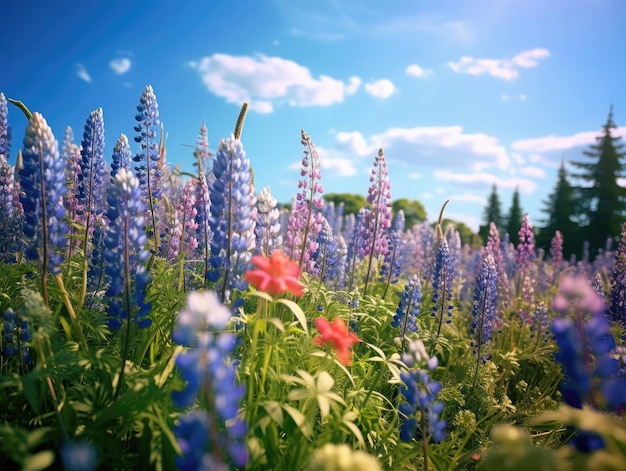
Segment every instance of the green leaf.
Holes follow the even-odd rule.
[[[299,305],[294,302],[290,300],[281,298],[277,301],[283,304],[289,308],[298,320],[307,336],[309,335],[307,320],[305,314]]]
[[[29,456],[25,458],[22,464],[22,471],[40,471],[49,468],[55,460],[55,456],[53,452],[49,450],[45,450],[33,455]]]
[[[281,407],[281,404],[275,401],[265,401],[260,404],[266,411],[271,418],[275,422],[280,426],[283,427],[284,419],[283,411]]]
[[[267,319],[267,323],[268,322],[275,326],[281,333],[284,333],[286,329],[283,323],[280,319],[274,317]]]
[[[283,403],[282,407],[289,415],[293,420],[300,430],[304,436],[308,438],[312,432],[312,427],[308,422],[305,416],[297,409],[293,407]]]

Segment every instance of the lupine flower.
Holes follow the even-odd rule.
[[[626,323],[626,223],[622,224],[621,238],[615,256],[615,262],[611,277],[611,285],[610,289],[608,314],[612,320],[623,324]]]
[[[255,248],[256,202],[252,181],[250,161],[246,157],[241,141],[232,136],[228,139],[221,139],[213,168],[215,179],[210,189],[211,199],[211,214],[210,225],[213,236],[211,243],[211,251],[207,276],[210,281],[221,283],[219,290],[222,301],[228,300],[232,289],[245,290],[247,283],[242,276],[250,267],[252,255]]]
[[[30,356],[28,341],[29,343],[32,338],[27,320],[19,318],[16,312],[12,308],[7,308],[1,316],[3,324],[2,327],[2,354],[5,358],[18,356],[21,367],[22,365],[29,365],[33,362]]]
[[[196,179],[189,179],[183,188],[181,199],[176,206],[176,215],[173,224],[172,235],[169,247],[168,256],[170,260],[176,259],[181,251],[185,253],[187,257],[195,252],[198,246],[198,242],[196,237],[198,228],[197,218],[196,189]]]
[[[271,188],[267,187],[262,189],[257,198],[257,221],[255,229],[256,241],[256,252],[261,255],[268,256],[276,249],[282,246],[282,240],[280,220],[280,214],[277,208],[277,200],[271,194]]]
[[[210,222],[211,201],[209,192],[209,188],[206,177],[203,173],[199,173],[198,177],[195,182],[195,188],[196,192],[195,197],[197,205],[197,213],[196,217],[198,246],[197,251],[203,262],[203,266],[204,282],[206,282],[206,274],[208,273],[209,261],[212,237]]]
[[[566,376],[560,386],[564,401],[569,405],[576,408],[582,408],[585,402],[591,403],[594,407],[600,409],[606,406],[619,414],[623,413],[626,402],[626,379],[620,372],[620,365],[613,352],[616,346],[610,330],[610,324],[605,316],[604,300],[594,290],[583,275],[570,275],[562,278],[559,288],[559,294],[553,301],[553,307],[557,312],[568,314],[573,310],[576,318],[566,317],[553,319],[551,329],[555,336],[559,350],[554,356],[563,365]],[[592,433],[582,432],[573,441],[573,446],[582,451],[591,451],[604,446],[601,437]],[[583,316],[588,313],[590,317],[585,321]]]
[[[399,210],[396,215],[390,230],[389,245],[389,249],[384,257],[380,272],[381,277],[380,281],[387,281],[387,286],[398,282],[401,271],[402,261],[404,255],[402,234],[404,233],[405,221],[404,210]],[[386,290],[382,297],[385,298]]]
[[[317,237],[317,248],[313,255],[313,259],[317,268],[317,272],[316,277],[323,281],[328,282],[336,279],[338,252],[331,227],[327,220],[324,217],[322,224],[322,228]]]
[[[0,157],[3,157],[8,160],[11,141],[11,131],[10,127],[8,123],[8,103],[6,98],[4,94],[0,91]]]
[[[365,235],[364,223],[369,207],[366,206],[360,209],[356,217],[350,240],[347,249],[347,270],[349,274],[349,280],[348,287],[350,291],[353,285],[355,272],[358,261],[363,250],[363,243]]]
[[[56,274],[61,272],[60,266],[63,261],[63,250],[66,246],[67,224],[63,221],[65,214],[62,197],[65,193],[65,162],[59,154],[58,144],[49,126],[41,114],[35,112],[29,122],[23,143],[23,167],[20,172],[21,188],[20,199],[24,212],[24,236],[23,245],[27,258],[38,259],[43,265],[44,279],[47,271]]]
[[[395,312],[391,325],[394,327],[400,327],[401,338],[404,339],[407,332],[417,332],[417,318],[420,313],[420,305],[422,296],[421,283],[417,275],[413,275],[406,284],[404,290],[400,295],[400,300]]]
[[[562,269],[563,267],[563,237],[560,231],[557,230],[551,242],[550,252],[551,258],[551,264],[553,272],[552,280],[553,282],[555,278]]]
[[[209,149],[208,131],[204,120],[197,137],[196,146],[196,153],[198,160],[199,174],[207,175],[211,173],[212,167],[212,161],[213,153]]]
[[[487,250],[489,250],[493,257],[497,275],[497,286],[499,303],[498,304],[498,317],[503,313],[510,300],[509,279],[504,266],[504,258],[502,252],[502,247],[498,231],[496,226],[492,221],[490,224],[487,246]]]
[[[276,249],[268,258],[261,256],[254,256],[252,260],[253,264],[257,266],[257,269],[247,271],[244,276],[244,279],[259,289],[275,296],[286,292],[290,292],[296,296],[302,296],[304,292],[304,286],[299,282],[300,270],[297,264],[289,259],[285,254]]]
[[[189,407],[201,396],[207,410],[193,409],[181,418],[174,431],[183,453],[176,461],[180,469],[191,470],[220,469],[230,462],[237,467],[244,467],[247,461],[247,451],[243,441],[246,433],[246,423],[238,417],[238,406],[245,393],[245,388],[237,382],[235,368],[229,358],[236,345],[236,338],[232,333],[223,332],[231,316],[230,310],[220,303],[215,293],[194,291],[188,295],[186,307],[178,315],[173,336],[174,341],[192,349],[176,357],[176,366],[186,383],[185,390],[172,392],[172,400],[180,407]]]
[[[9,164],[6,158],[0,152],[0,260],[7,262],[15,262],[15,253],[19,251],[19,245],[20,215],[14,206],[15,168]]]
[[[109,206],[107,215],[110,225],[104,241],[105,245],[104,256],[106,263],[106,273],[109,279],[109,284],[106,294],[108,301],[109,327],[113,330],[119,330],[124,320],[132,319],[141,328],[149,327],[151,320],[147,317],[150,311],[150,304],[145,301],[145,291],[151,275],[144,266],[150,255],[145,248],[147,236],[144,230],[145,218],[145,207],[143,203],[139,181],[128,169],[120,168],[113,182],[108,197]],[[129,306],[125,300],[134,299],[134,306]]]
[[[351,365],[351,348],[353,344],[359,342],[357,335],[349,331],[342,318],[336,318],[331,322],[322,317],[315,319],[316,326],[320,334],[313,339],[314,344],[321,346],[330,345],[334,350],[339,362],[345,365]]]
[[[65,471],[92,471],[97,469],[98,454],[95,446],[91,443],[84,441],[72,441],[66,441],[61,445],[60,454],[63,465]]]
[[[131,170],[131,165],[132,155],[127,136],[122,133],[115,144],[112,156],[111,170],[110,174],[113,181],[119,170],[123,168],[127,170]]]
[[[74,226],[79,225],[85,228],[85,213],[78,198],[80,181],[82,157],[80,147],[73,142],[73,132],[71,127],[67,127],[65,133],[62,150],[63,157],[65,161],[66,194],[64,196],[64,204],[68,219],[74,223],[70,226],[68,236],[69,240],[68,255],[68,259],[70,259],[74,248],[80,247],[81,241],[76,236],[77,230]]]
[[[316,237],[322,229],[323,216],[321,211],[323,204],[321,196],[324,187],[319,183],[321,176],[319,157],[313,142],[304,130],[301,130],[301,143],[305,147],[300,174],[303,178],[297,183],[300,190],[296,197],[289,219],[285,244],[285,253],[299,265],[302,270],[314,275],[318,272],[312,257],[317,247]]]
[[[495,263],[493,256],[487,248],[483,254],[479,272],[477,276],[473,302],[472,319],[469,332],[471,337],[472,352],[477,355],[477,359],[484,362],[490,358],[490,355],[486,352],[488,344],[491,339],[493,331],[497,323],[497,314],[496,310],[497,302],[497,273]]]
[[[401,372],[401,378],[404,384],[401,388],[401,392],[407,402],[400,405],[399,410],[403,418],[400,434],[401,441],[409,442],[414,438],[421,438],[422,434],[428,433],[432,438],[434,443],[438,443],[444,440],[446,435],[446,421],[440,418],[445,404],[437,401],[437,396],[441,388],[441,383],[431,380],[428,370],[434,370],[438,364],[436,356],[431,358],[426,354],[425,349],[421,340],[414,340],[409,345],[409,354],[404,355],[403,359],[408,366],[416,368],[406,372]],[[425,365],[429,369],[423,369]]]
[[[534,322],[531,328],[531,338],[536,338],[537,346],[541,339],[545,343],[548,341],[550,332],[549,324],[548,311],[548,306],[543,302],[541,301],[536,304],[535,309],[534,316]]]
[[[134,156],[133,160],[136,164],[134,168],[135,175],[139,181],[143,200],[147,212],[146,217],[148,228],[147,232],[154,240],[153,251],[158,252],[158,240],[156,208],[157,202],[161,195],[161,180],[163,163],[156,139],[156,129],[160,124],[157,99],[152,88],[149,84],[143,92],[137,109],[138,113],[135,117],[137,124],[133,129],[139,134],[133,139],[140,144],[141,151]]]
[[[534,234],[532,230],[532,226],[529,221],[528,214],[525,214],[518,234],[519,236],[519,242],[517,247],[516,260],[519,269],[524,270],[529,269],[535,256]]]
[[[439,227],[439,242],[438,242],[432,281],[433,296],[432,297],[432,317],[439,317],[437,336],[440,332],[444,318],[446,323],[450,323],[453,309],[452,300],[452,281],[454,273],[450,263],[450,257],[448,245],[446,240],[442,235]]]
[[[388,230],[391,225],[391,189],[387,167],[383,151],[381,148],[374,160],[370,178],[371,185],[368,190],[367,202],[370,208],[365,217],[363,224],[364,233],[362,250],[360,255],[368,259],[363,293],[366,294],[370,278],[373,261],[387,254],[389,247]]]

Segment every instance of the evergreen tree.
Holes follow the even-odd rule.
[[[485,208],[483,216],[483,220],[485,224],[480,226],[479,233],[483,241],[487,240],[489,232],[489,226],[492,221],[495,224],[499,231],[502,229],[504,222],[501,211],[501,205],[496,185],[493,184],[491,193],[488,199],[487,205]]]
[[[617,128],[613,120],[613,107],[611,106],[607,121],[603,128],[602,133],[597,139],[597,143],[590,146],[589,150],[582,152],[593,162],[570,162],[582,172],[573,176],[586,182],[576,190],[582,205],[579,211],[580,221],[587,224],[582,228],[582,235],[584,239],[589,241],[591,254],[604,247],[607,237],[615,237],[619,236],[625,213],[623,207],[626,196],[626,188],[620,186],[616,180],[621,177],[626,166],[621,162],[626,153],[622,151],[624,145],[621,141],[621,137],[614,137],[611,132]]]
[[[517,189],[513,192],[512,203],[508,215],[506,219],[506,228],[505,226],[506,233],[508,233],[511,240],[514,240],[520,229],[522,224],[523,216],[522,207],[521,209],[519,190]]]
[[[548,253],[552,239],[558,229],[563,235],[563,254],[565,258],[569,258],[572,254],[580,251],[582,247],[582,241],[580,241],[578,233],[579,229],[578,224],[571,220],[576,211],[576,204],[574,190],[567,178],[567,174],[564,161],[562,161],[558,174],[558,178],[554,190],[543,203],[546,207],[541,211],[547,214],[547,219],[541,221],[544,225],[539,231],[537,239],[537,245],[542,248]]]

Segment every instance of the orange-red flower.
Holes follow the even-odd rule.
[[[338,360],[343,364],[348,366],[351,362],[351,348],[352,344],[359,342],[357,335],[349,331],[343,320],[339,318],[335,318],[332,323],[321,317],[315,320],[316,327],[321,334],[312,340],[318,346],[330,345],[334,349]]]
[[[302,296],[304,287],[299,280],[300,270],[298,265],[292,261],[282,252],[276,250],[272,252],[269,258],[262,256],[254,256],[252,260],[253,264],[257,266],[257,269],[247,271],[244,276],[244,279],[262,291],[264,291],[274,296],[286,292],[290,292],[297,296]]]

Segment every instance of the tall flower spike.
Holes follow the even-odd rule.
[[[134,138],[142,150],[133,157],[135,174],[140,183],[143,201],[147,208],[148,234],[153,240],[153,247],[154,253],[158,253],[159,243],[159,234],[157,228],[157,203],[161,195],[161,188],[160,181],[162,174],[162,167],[161,156],[156,138],[157,134],[156,129],[160,124],[157,99],[152,88],[149,84],[142,93],[135,118],[138,124],[133,129],[139,134]]]
[[[247,425],[238,415],[238,406],[245,393],[245,388],[237,382],[235,367],[230,358],[236,345],[236,339],[233,333],[223,332],[231,316],[230,310],[221,304],[214,292],[195,291],[188,294],[186,307],[178,314],[173,337],[174,341],[190,349],[176,357],[176,366],[186,383],[185,390],[172,392],[172,401],[180,407],[190,407],[199,397],[206,410],[193,409],[181,418],[173,431],[184,454],[176,459],[179,469],[194,470],[229,468],[224,464],[231,462],[234,467],[243,468],[248,460],[244,439]]]
[[[210,224],[211,202],[207,180],[204,174],[200,172],[195,183],[195,197],[197,205],[196,224],[197,222],[197,237],[198,245],[197,252],[202,262],[202,272],[204,279],[202,284],[205,285],[207,280],[207,274],[209,270],[209,261],[211,246],[212,236]]]
[[[144,266],[150,254],[145,249],[147,237],[144,231],[145,217],[145,207],[141,198],[141,189],[138,179],[128,170],[121,168],[115,177],[108,196],[109,207],[107,213],[110,224],[105,240],[104,256],[109,284],[106,294],[108,301],[109,326],[113,330],[119,330],[125,320],[133,320],[141,328],[147,327],[152,323],[148,316],[151,307],[145,300],[146,288],[151,276]]]
[[[232,289],[245,290],[247,284],[242,275],[250,268],[252,256],[255,247],[256,199],[252,182],[251,167],[240,140],[231,135],[230,139],[221,139],[213,169],[215,179],[210,187],[211,201],[211,214],[210,225],[213,236],[207,278],[211,281],[216,282],[220,298],[224,302],[228,300]]]
[[[494,261],[497,275],[498,307],[498,314],[500,317],[508,305],[510,300],[509,279],[504,266],[504,259],[502,251],[502,246],[497,228],[495,224],[491,221],[490,225],[487,246],[487,250],[492,254]]]
[[[380,272],[381,277],[379,281],[386,281],[386,286],[382,297],[385,297],[390,284],[394,284],[398,282],[401,271],[402,261],[404,253],[403,246],[403,238],[405,223],[404,210],[399,210],[394,220],[390,231],[389,244],[389,249],[385,255]]]
[[[400,328],[401,339],[404,341],[408,332],[417,332],[417,318],[420,313],[420,307],[422,295],[421,283],[417,275],[413,275],[406,284],[404,290],[400,296],[400,300],[393,318],[392,326]]]
[[[4,94],[0,91],[0,157],[8,160],[9,156],[11,134],[11,130],[8,123],[8,105],[7,100]]]
[[[364,288],[364,293],[366,295],[374,261],[386,255],[389,249],[388,230],[391,225],[391,197],[389,177],[383,149],[379,149],[377,156],[375,157],[370,179],[371,185],[368,190],[367,202],[371,210],[367,214],[364,222],[365,234],[364,245],[365,253],[360,254],[367,258],[367,264]]]
[[[112,155],[111,171],[110,173],[112,181],[122,167],[127,170],[131,170],[131,163],[132,155],[127,136],[122,133],[115,144]]]
[[[24,210],[24,248],[27,258],[39,260],[42,268],[42,285],[44,300],[48,304],[46,281],[47,273],[57,274],[61,272],[60,266],[63,261],[63,250],[66,245],[67,224],[63,221],[65,214],[62,198],[65,192],[65,162],[59,154],[58,144],[49,126],[41,114],[34,112],[26,130],[23,146],[23,167],[20,173],[22,189],[20,200]]]
[[[624,325],[626,324],[626,223],[622,224],[621,238],[618,247],[615,253],[615,262],[611,277],[610,293],[609,297],[610,303],[608,313],[611,319]]]
[[[317,276],[319,280],[329,283],[336,281],[338,256],[339,254],[335,240],[333,236],[331,226],[324,217],[323,222],[322,230],[317,237],[317,248],[313,256],[317,269]]]
[[[286,236],[285,253],[291,258],[298,263],[302,270],[312,274],[316,274],[316,267],[312,257],[317,247],[316,237],[322,229],[322,221],[323,217],[321,211],[323,204],[321,196],[324,187],[319,183],[321,176],[319,157],[318,153],[313,142],[306,132],[301,130],[301,144],[305,147],[300,174],[302,178],[298,183],[299,192],[296,197],[289,219]]]
[[[280,220],[280,214],[277,208],[277,200],[271,194],[271,188],[267,187],[262,189],[257,198],[257,222],[255,230],[256,240],[256,253],[267,257],[276,249],[282,246],[282,240]]]
[[[15,262],[15,256],[19,248],[19,214],[14,207],[14,199],[15,171],[14,167],[9,164],[4,155],[0,154],[0,260],[6,262]]]
[[[452,300],[452,281],[454,273],[450,261],[450,255],[447,241],[443,236],[439,225],[438,230],[439,234],[432,281],[433,296],[432,297],[432,316],[439,318],[438,323],[437,336],[439,336],[444,319],[446,323],[450,323],[453,309]]]

